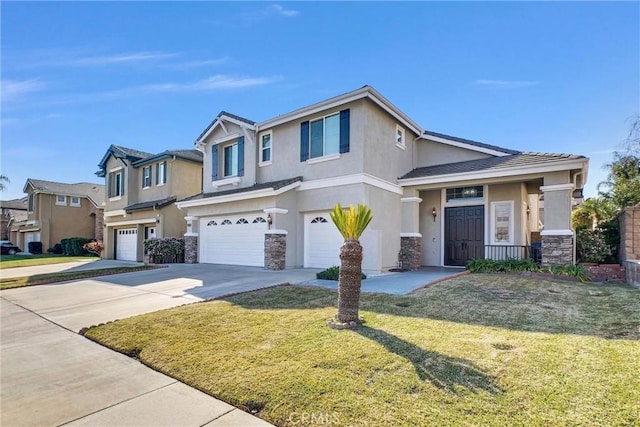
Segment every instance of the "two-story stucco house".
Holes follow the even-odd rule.
[[[339,248],[343,240],[327,214],[335,204],[368,204],[373,212],[373,220],[361,238],[364,250],[363,269],[370,271],[380,271],[399,266],[414,268],[421,266],[462,266],[471,258],[488,256],[494,248],[510,248],[499,256],[517,256],[518,249],[530,245],[533,232],[541,231],[531,227],[529,202],[543,193],[545,203],[541,235],[544,264],[572,263],[574,239],[570,221],[572,191],[585,186],[588,158],[575,155],[523,152],[426,131],[369,85],[353,91],[258,123],[222,111],[195,141],[196,148],[204,154],[203,192],[195,196],[178,200],[177,206],[184,211],[187,224],[187,262],[216,263],[261,266],[274,269],[289,267],[327,267],[339,264]]]
[[[182,237],[186,230],[184,215],[177,208],[174,201],[198,193],[202,187],[202,153],[196,150],[169,150],[153,154],[111,144],[99,164],[98,176],[105,178],[106,188],[104,248],[103,257],[113,259],[143,261],[143,241],[150,238]]]
[[[102,238],[102,230],[104,195],[104,185],[83,182],[71,184],[55,182],[29,178],[26,182],[23,190],[27,195],[27,215],[25,220],[13,223],[10,227],[10,240],[26,252],[29,242],[41,242],[44,252],[65,238],[80,237],[98,240]]]

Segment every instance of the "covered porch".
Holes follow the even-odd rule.
[[[575,245],[574,232],[571,227],[571,210],[585,183],[587,159],[580,156],[525,154],[512,156],[475,160],[416,169],[399,180],[404,189],[402,208],[401,263],[406,268],[416,269],[422,266],[464,266],[469,260],[479,258],[502,259],[530,259],[543,265],[566,265],[575,263]]]

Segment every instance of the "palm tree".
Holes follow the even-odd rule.
[[[338,203],[329,215],[343,237],[344,242],[340,250],[340,256],[341,264],[339,272],[339,295],[337,320],[345,323],[358,321],[359,315],[359,304],[362,275],[362,247],[358,240],[372,219],[371,209],[365,205],[359,204],[356,210],[352,205],[346,210]]]
[[[9,183],[10,181],[8,177],[0,174],[0,191],[4,191],[6,188],[4,182]]]

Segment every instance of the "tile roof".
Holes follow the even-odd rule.
[[[180,200],[180,202],[210,198],[233,194],[237,194],[270,188],[274,190],[274,191],[280,189],[296,182],[302,181],[303,177],[299,176],[298,177],[265,183],[255,184],[250,187],[246,187],[223,191],[210,193],[202,193]]]
[[[175,196],[171,196],[166,198],[157,200],[136,203],[128,206],[124,208],[125,212],[129,213],[134,211],[145,210],[156,208],[161,208],[165,206],[169,205],[175,202],[177,198]]]
[[[148,157],[154,155],[151,153],[145,152],[138,150],[120,146],[116,145],[114,145],[110,146],[116,149],[124,154],[129,157],[135,157],[140,159]]]
[[[8,200],[4,201],[4,200],[0,201],[0,207],[3,209],[24,210],[27,211],[27,204],[28,198],[26,197],[22,197],[24,198]]]
[[[55,194],[71,196],[86,197],[90,199],[96,206],[101,206],[105,200],[105,186],[100,184],[90,183],[84,182],[71,184],[48,181],[29,178],[25,187],[29,184],[37,191],[48,194]]]
[[[518,151],[504,148],[472,140],[456,137],[449,135],[439,133],[425,130],[423,131],[423,135],[436,137],[471,145],[492,150],[499,151],[510,154],[516,154],[521,153]]]
[[[494,170],[525,166],[534,166],[537,164],[568,160],[581,159],[586,159],[586,157],[578,155],[545,153],[525,152],[506,156],[493,157],[438,165],[417,168],[413,170],[398,179],[407,179],[434,176],[455,174],[468,172]]]
[[[133,162],[133,166],[136,167],[159,160],[163,158],[175,157],[194,162],[201,163],[203,162],[203,155],[200,151],[193,149],[178,149],[176,150],[167,150],[163,152],[143,158],[139,160]]]

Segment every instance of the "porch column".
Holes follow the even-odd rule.
[[[185,256],[184,256],[186,264],[193,264],[198,263],[198,217],[188,216],[184,218],[187,222],[187,231],[184,236],[185,242]]]
[[[417,192],[413,192],[414,194],[401,198],[401,208],[402,212],[401,221],[401,231],[400,235],[401,243],[401,248],[399,254],[399,258],[400,268],[413,270],[418,269],[421,265],[421,248],[422,236],[419,232],[419,205],[422,199],[417,196]]]
[[[569,180],[568,173],[556,173],[544,177],[544,185],[540,189],[544,195],[544,203],[543,218],[544,228],[541,232],[542,254],[542,266],[559,265],[570,265],[575,263],[574,248],[575,244],[574,233],[571,227],[571,205],[573,185]]]

